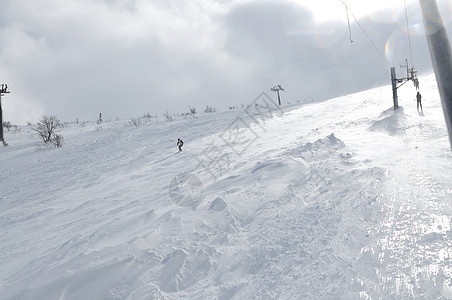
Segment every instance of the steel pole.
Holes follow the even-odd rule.
[[[1,100],[2,95],[0,92],[0,141],[4,143],[4,139],[3,124],[3,113],[2,109]]]
[[[424,23],[424,27],[434,70],[444,112],[451,145],[452,147],[452,55],[450,43],[441,17],[435,0],[420,0],[421,7]]]
[[[398,103],[397,84],[397,81],[395,67],[391,67],[391,79],[393,95],[394,110],[398,109],[399,108]]]

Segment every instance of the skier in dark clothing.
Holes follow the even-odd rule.
[[[417,109],[419,113],[419,106],[421,110],[421,112],[423,111],[422,106],[421,99],[422,97],[420,93],[418,91],[416,96],[417,104]]]
[[[183,141],[179,138],[178,137],[177,145],[179,149],[179,151],[182,151]]]

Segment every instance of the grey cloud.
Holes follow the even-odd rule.
[[[164,1],[130,1],[120,0],[100,1],[46,1],[3,0],[0,15],[0,80],[8,83],[13,93],[7,96],[11,100],[5,110],[5,118],[22,122],[31,121],[42,113],[55,114],[66,120],[82,119],[94,120],[101,111],[106,118],[126,118],[146,113],[161,114],[165,111],[184,112],[189,104],[201,110],[208,104],[220,109],[250,102],[262,91],[270,92],[272,85],[279,84],[284,86],[283,102],[310,99],[319,100],[342,95],[389,83],[389,68],[356,24],[352,23],[353,44],[349,43],[347,22],[332,22],[316,23],[309,11],[292,1],[218,1],[200,0],[188,2]],[[376,15],[372,24],[367,18],[359,21],[383,53],[387,39],[393,47],[392,62],[398,67],[408,55],[407,39],[404,33],[404,14],[397,14],[387,11]],[[424,36],[413,29],[412,40],[416,67],[422,72],[431,72],[431,67]],[[410,11],[413,23],[420,21],[420,13],[414,6]],[[18,107],[29,107],[25,114],[17,114]],[[391,15],[392,19],[388,21],[386,15]],[[7,114],[14,111],[14,116]]]

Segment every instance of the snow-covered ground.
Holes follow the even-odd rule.
[[[136,129],[125,121],[68,125],[62,132],[65,138],[64,148],[52,149],[41,146],[31,127],[22,127],[20,132],[5,133],[9,147],[0,147],[0,299],[309,299],[452,299],[452,155],[435,81],[433,75],[420,79],[425,115],[417,114],[414,88],[408,84],[399,90],[399,111],[392,110],[392,92],[389,86],[317,103],[268,109],[263,104],[269,100],[262,94],[249,108],[200,115],[196,118],[177,118],[171,123],[160,118],[150,119]],[[178,136],[185,141],[184,152],[177,153],[176,143]]]

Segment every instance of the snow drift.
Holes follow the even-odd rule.
[[[452,298],[452,246],[451,242],[452,200],[451,153],[438,95],[431,76],[420,81],[433,88],[423,90],[425,116],[418,115],[408,88],[399,90],[401,110],[391,110],[390,87],[380,88],[320,103],[286,107],[260,121],[259,116],[243,110],[201,115],[193,119],[177,118],[173,123],[153,118],[136,129],[125,122],[74,124],[64,129],[65,145],[60,150],[39,147],[30,127],[23,127],[21,132],[5,134],[10,146],[1,149],[0,209],[0,299],[282,299],[317,298],[326,299],[416,298],[447,299]],[[176,141],[179,136],[185,141],[184,151],[177,154]],[[227,140],[239,132],[241,139]],[[246,147],[239,149],[241,140]]]

